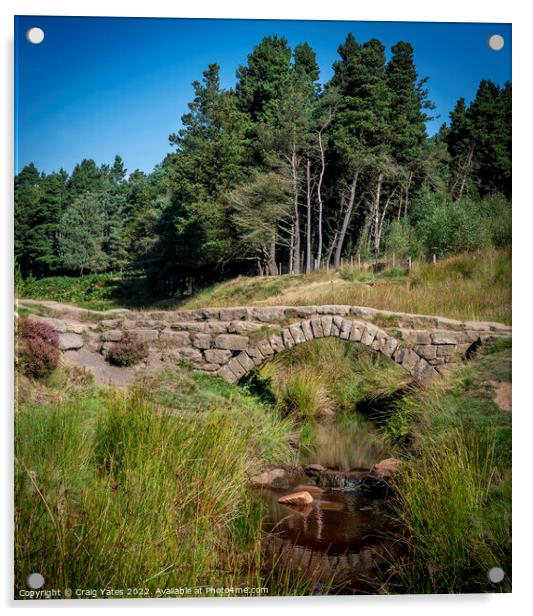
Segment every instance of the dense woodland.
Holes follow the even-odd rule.
[[[361,45],[350,33],[339,47],[331,81],[321,84],[315,53],[306,42],[291,50],[283,36],[264,37],[237,72],[235,89],[221,89],[218,64],[210,64],[200,80],[193,83],[193,96],[179,130],[168,138],[175,148],[151,173],[126,170],[118,154],[112,165],[98,166],[94,160],[82,160],[69,175],[64,169],[47,175],[30,163],[15,177],[15,254],[17,270],[24,278],[111,272],[132,276],[146,275],[155,294],[179,293],[193,279],[198,286],[238,274],[277,275],[280,262],[288,272],[305,273],[359,253],[365,258],[394,253],[397,257],[442,255],[490,246],[505,246],[511,242],[511,84],[502,87],[483,79],[471,104],[459,98],[447,124],[429,139],[425,125],[435,107],[428,98],[427,79],[419,77],[413,59],[414,49],[407,41],[393,45],[388,62],[384,45],[375,38]]]

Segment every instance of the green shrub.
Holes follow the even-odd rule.
[[[491,246],[498,247],[510,246],[511,241],[511,203],[501,195],[492,195],[482,199],[465,197],[458,201],[453,201],[448,198],[432,193],[425,193],[413,203],[412,219],[416,234],[419,238],[427,255],[436,254],[440,256],[474,251]]]
[[[400,221],[396,220],[390,221],[384,225],[383,236],[383,244],[382,248],[384,253],[388,255],[395,255],[395,257],[401,259],[410,256],[414,258],[418,257],[420,250],[420,245],[414,228],[410,223],[409,219],[401,219]]]

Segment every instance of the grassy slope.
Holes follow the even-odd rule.
[[[488,592],[511,591],[511,414],[494,404],[493,383],[511,382],[511,345],[509,340],[500,340],[487,348],[482,357],[461,368],[447,380],[402,398],[397,404],[388,424],[388,431],[398,439],[406,438],[410,445],[406,452],[404,473],[399,478],[394,507],[401,529],[398,539],[403,548],[395,559],[389,591],[417,593]],[[507,578],[499,585],[490,583],[487,578],[488,569],[495,566],[503,568]]]
[[[369,271],[346,267],[337,272],[321,272],[306,276],[286,276],[275,278],[239,278],[220,284],[201,292],[183,304],[184,308],[216,306],[269,304],[300,305],[341,304],[361,305],[390,310],[439,315],[467,320],[491,320],[511,323],[511,262],[509,252],[492,250],[479,253],[451,257],[436,264],[416,263],[410,276],[397,269],[387,271],[374,275]]]
[[[15,589],[24,588],[27,571],[41,571],[50,588],[142,587],[153,596],[157,587],[240,586],[268,586],[271,593],[305,593],[305,587],[289,578],[276,578],[260,569],[261,513],[247,496],[248,476],[268,462],[294,462],[294,454],[288,444],[293,430],[291,419],[283,420],[245,390],[183,370],[162,372],[141,386],[122,391],[96,386],[78,369],[62,367],[44,382],[35,383],[19,376],[19,403],[16,416],[15,519]]]
[[[19,292],[21,296],[37,299],[50,299],[96,309],[101,309],[124,306],[141,308],[156,307],[167,309],[219,306],[284,304],[289,305],[332,304],[362,305],[391,310],[440,315],[467,320],[491,320],[511,323],[511,261],[509,251],[486,250],[482,252],[451,257],[434,265],[415,261],[412,273],[408,275],[396,268],[374,275],[368,270],[346,267],[336,271],[322,271],[309,275],[270,277],[240,277],[213,286],[183,300],[172,298],[150,303],[143,295],[143,280],[123,280],[111,275],[94,275],[78,278],[59,277],[27,282]]]

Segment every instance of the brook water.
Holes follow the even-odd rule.
[[[293,491],[295,487],[304,484],[312,485],[313,481],[303,475],[291,477],[288,487],[254,489],[255,496],[264,506],[266,512],[265,529],[270,533],[264,545],[264,553],[269,564],[277,568],[288,568],[304,579],[312,581],[316,594],[321,594],[321,589],[331,586],[330,592],[372,592],[375,588],[375,580],[378,569],[384,565],[388,548],[387,531],[391,528],[385,499],[365,496],[358,487],[351,489],[326,489],[320,494],[313,494],[313,503],[304,507],[295,507],[278,503],[278,498]]]

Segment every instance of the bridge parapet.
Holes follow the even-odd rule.
[[[404,367],[415,379],[422,381],[437,377],[489,339],[512,336],[511,326],[493,322],[462,321],[436,316],[386,311],[367,307],[339,305],[301,306],[220,307],[180,311],[135,311],[123,309],[97,312],[53,302],[21,300],[19,304],[32,311],[42,312],[37,318],[49,322],[59,333],[61,346],[65,350],[85,347],[91,351],[105,355],[114,344],[120,341],[126,332],[130,332],[149,344],[151,359],[169,363],[188,360],[199,370],[218,375],[234,383],[277,353],[317,338],[334,337],[362,344],[384,354]]]

